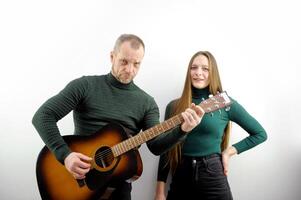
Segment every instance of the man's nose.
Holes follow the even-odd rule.
[[[125,69],[126,72],[129,73],[133,72],[134,67],[133,64],[129,63],[128,64]]]

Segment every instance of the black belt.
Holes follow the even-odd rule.
[[[213,153],[215,154],[212,154],[204,156],[189,156],[183,155],[183,158],[188,160],[192,160],[201,161],[211,159],[209,158],[219,157],[222,155],[218,153]]]

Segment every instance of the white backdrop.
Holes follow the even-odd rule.
[[[1,125],[0,154],[0,196],[1,200],[22,199],[40,199],[35,178],[35,163],[37,155],[43,144],[31,123],[32,115],[44,101],[58,92],[71,80],[81,76],[108,73],[110,69],[109,54],[117,37],[123,33],[134,33],[141,37],[146,45],[146,54],[139,74],[135,82],[155,98],[160,108],[162,121],[166,104],[181,93],[186,70],[190,57],[198,50],[209,50],[217,59],[224,88],[228,94],[240,102],[264,127],[268,134],[268,140],[258,147],[233,158],[231,162],[229,180],[234,198],[241,200],[292,200],[301,199],[300,187],[301,183],[300,161],[301,137],[297,127],[300,119],[300,80],[299,76],[301,35],[300,26],[301,13],[298,1],[287,0],[279,1],[198,1],[155,1],[140,0],[122,1],[113,0],[107,1],[96,1],[61,0],[43,1],[39,0],[15,1],[0,2],[0,95],[0,121]],[[143,158],[144,168],[143,174],[133,185],[132,200],[152,200],[154,194],[158,157],[153,156],[144,145],[140,149]],[[71,134],[73,130],[72,116],[69,115],[58,123],[62,134]],[[235,142],[246,136],[246,132],[234,125],[231,141]]]

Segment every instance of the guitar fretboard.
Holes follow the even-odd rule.
[[[150,140],[155,137],[162,133],[171,129],[182,123],[184,120],[181,114],[179,114],[163,122],[136,135],[122,142],[111,147],[111,150],[114,156],[115,157],[116,157],[134,148],[135,148],[149,140]],[[207,99],[203,101],[199,104],[205,112],[206,113],[212,112],[227,106],[231,104],[231,100],[230,99],[225,92],[218,94]]]
[[[182,114],[179,114],[161,123],[134,136],[122,142],[111,147],[114,157],[116,157],[134,148],[135,148],[149,140],[159,135],[164,132],[169,130],[175,127],[180,124],[184,121],[181,115]]]

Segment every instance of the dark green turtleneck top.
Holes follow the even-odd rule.
[[[250,115],[238,102],[231,98],[232,103],[229,110],[224,108],[219,111],[214,111],[213,114],[206,113],[203,117],[201,123],[190,132],[187,136],[183,143],[182,150],[182,155],[191,156],[204,156],[216,153],[221,153],[221,143],[225,128],[229,121],[233,121],[246,131],[250,135],[238,142],[232,145],[236,148],[238,154],[243,152],[263,142],[267,139],[267,135],[265,131],[255,118]],[[207,99],[209,96],[209,87],[202,89],[192,88],[192,99],[193,103],[198,104],[204,99]],[[165,164],[166,160],[166,155],[162,155],[159,162],[158,177],[158,181],[166,181],[167,175],[169,170],[164,169]],[[170,118],[173,108],[175,100],[168,104],[166,109],[165,118]]]
[[[128,130],[130,134],[134,135],[159,123],[159,109],[153,98],[142,90],[132,82],[128,84],[122,84],[110,73],[106,75],[96,76],[84,76],[70,82],[60,93],[46,101],[37,111],[33,117],[32,122],[36,129],[47,146],[54,154],[59,161],[63,164],[66,157],[71,151],[61,136],[57,126],[57,122],[71,111],[73,111],[74,127],[74,134],[83,135],[89,135],[95,133],[105,125],[112,121],[119,123]],[[185,136],[178,126],[171,131],[162,134],[156,138],[147,142],[148,147],[156,156],[167,150],[180,139]]]

